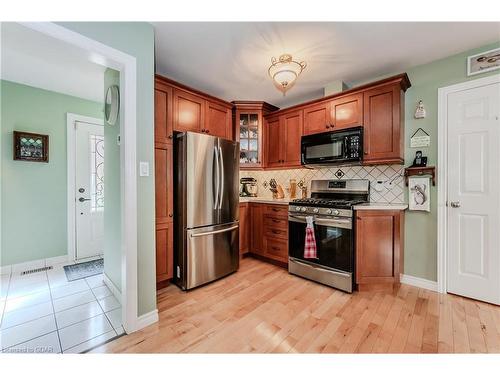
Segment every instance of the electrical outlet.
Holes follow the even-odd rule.
[[[378,192],[380,192],[384,190],[384,181],[376,181],[374,185],[373,183],[373,189]]]

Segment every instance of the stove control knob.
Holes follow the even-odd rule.
[[[301,211],[301,207],[299,206],[298,206],[294,209],[297,211]]]
[[[339,213],[339,211],[338,210],[334,210],[333,213],[334,215],[338,215]]]
[[[319,209],[318,208],[314,208],[313,211],[314,213],[318,213],[319,211]]]
[[[325,213],[328,214],[332,214],[332,210],[330,209],[326,209]]]
[[[301,207],[301,210],[302,212],[306,212],[306,208],[305,207]]]

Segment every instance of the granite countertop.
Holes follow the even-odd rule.
[[[393,204],[387,203],[380,203],[373,202],[369,203],[359,204],[354,206],[354,210],[406,210],[408,207],[408,205],[404,203]]]
[[[240,197],[239,200],[240,203],[246,203],[251,202],[258,203],[277,204],[288,205],[291,200],[288,198],[279,199],[275,199],[268,197]]]

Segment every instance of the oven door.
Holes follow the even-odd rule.
[[[349,218],[327,217],[329,218],[314,217],[314,228],[318,259],[304,258],[304,251],[306,228],[306,216],[289,214],[289,256],[307,262],[320,265],[332,269],[346,272],[353,273],[354,269],[354,256],[353,243],[352,220]]]

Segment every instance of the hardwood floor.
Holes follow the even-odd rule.
[[[94,352],[163,353],[350,353],[475,353],[500,352],[500,307],[452,295],[444,295],[403,284],[392,292],[359,292],[350,295],[288,274],[286,270],[251,258],[243,259],[237,273],[201,288],[185,293],[172,285],[158,293],[159,322],[142,330],[116,340],[94,350]]]

